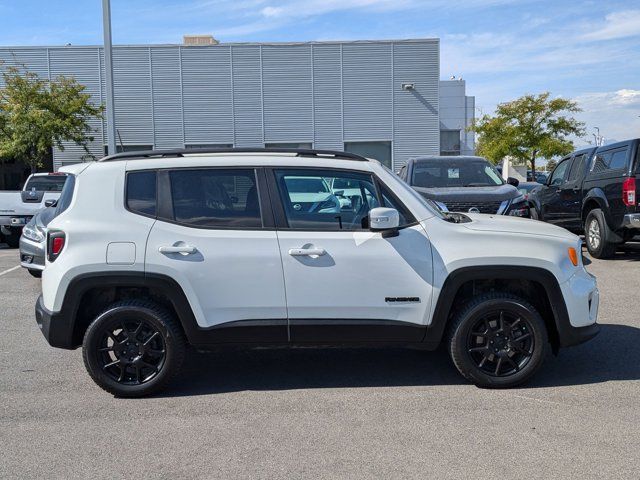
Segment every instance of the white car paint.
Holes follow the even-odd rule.
[[[469,215],[471,223],[448,223],[412,189],[376,161],[364,162],[320,157],[311,159],[275,153],[187,154],[180,158],[162,158],[94,163],[77,169],[76,188],[70,208],[52,221],[48,228],[66,231],[67,238],[64,250],[55,262],[47,262],[42,281],[44,307],[53,312],[59,312],[69,282],[80,274],[113,270],[145,271],[167,275],[176,280],[184,291],[200,326],[208,327],[235,320],[270,318],[339,318],[384,319],[429,325],[444,281],[452,271],[467,266],[499,265],[532,266],[546,269],[554,275],[561,286],[572,325],[582,326],[596,322],[598,295],[595,279],[586,272],[582,263],[575,267],[569,260],[567,248],[580,248],[579,238],[560,228],[534,221],[508,217]],[[311,165],[317,168],[331,168],[373,173],[399,198],[418,221],[417,225],[401,230],[398,237],[383,238],[382,233],[352,232],[195,229],[157,220],[128,212],[124,206],[124,185],[126,171],[173,167],[248,166],[303,167]],[[133,258],[116,265],[107,263],[108,245],[118,242],[135,244]],[[195,253],[185,256],[178,253],[160,253],[160,247],[195,247]],[[303,248],[324,249],[325,255],[290,255],[289,251]],[[383,298],[417,296],[420,301],[405,304],[387,303]]]

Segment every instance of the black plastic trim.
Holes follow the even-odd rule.
[[[378,343],[420,343],[425,334],[426,326],[407,322],[391,320],[363,319],[290,319],[289,323],[291,344],[329,344]]]
[[[558,335],[559,347],[566,347],[582,343],[594,337],[599,332],[599,326],[595,324],[588,327],[577,328],[571,325],[563,295],[556,277],[550,271],[536,267],[514,266],[498,266],[482,266],[461,268],[450,273],[442,288],[436,304],[431,324],[427,327],[424,342],[433,348],[440,344],[453,306],[453,302],[457,293],[462,285],[471,280],[495,279],[506,280],[528,280],[537,282],[544,287],[550,303]]]

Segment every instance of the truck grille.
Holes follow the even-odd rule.
[[[480,213],[489,214],[493,214],[497,213],[502,201],[497,201],[495,202],[446,202],[445,204],[448,210],[452,212],[460,212],[467,213],[470,209],[474,207],[478,209]]]

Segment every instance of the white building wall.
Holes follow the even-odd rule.
[[[463,131],[462,153],[473,153],[473,134],[464,131],[473,119],[473,97],[465,97],[464,82],[439,82],[439,39],[416,40],[258,44],[225,44],[205,46],[164,45],[114,46],[114,73],[117,143],[133,149],[142,146],[160,149],[183,148],[187,145],[234,145],[240,147],[262,147],[266,143],[310,143],[316,148],[342,150],[347,142],[390,142],[393,168],[397,170],[412,156],[438,154],[440,150],[440,132],[443,128]],[[45,77],[60,75],[74,76],[86,86],[96,105],[104,102],[105,82],[103,50],[98,46],[69,46],[65,47],[0,47],[0,60],[10,64],[21,64]],[[64,151],[54,151],[54,168],[82,161],[82,150],[70,144]],[[93,121],[95,130],[90,152],[100,158],[106,139],[105,121]],[[402,89],[404,83],[414,84],[412,89]]]
[[[456,130],[460,132],[460,155],[474,155],[475,151],[475,136],[473,132],[466,130],[473,124],[475,116],[475,97],[470,96],[466,96],[466,82],[463,80],[446,80],[440,82],[440,130]]]

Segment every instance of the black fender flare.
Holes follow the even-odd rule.
[[[609,224],[609,203],[604,192],[601,188],[594,188],[589,190],[583,199],[581,209],[581,216],[583,224],[586,219],[586,210],[585,208],[588,203],[595,201],[603,211],[608,222]]]
[[[553,273],[543,268],[535,267],[494,265],[480,266],[465,267],[452,271],[446,279],[438,297],[431,323],[427,327],[423,342],[433,348],[441,343],[453,308],[456,295],[463,284],[473,280],[529,280],[539,283],[544,289],[547,295],[553,316],[553,322],[558,333],[559,346],[567,346],[579,343],[574,337],[576,328],[571,326],[565,301],[557,279]]]
[[[69,344],[72,349],[81,344],[82,339],[78,338],[76,325],[80,311],[82,299],[86,293],[93,289],[109,287],[138,288],[146,288],[163,296],[168,300],[175,311],[189,341],[197,340],[198,332],[198,325],[191,306],[181,286],[173,279],[165,275],[132,271],[112,271],[81,274],[71,280],[66,290],[61,310],[57,316],[69,325]]]

